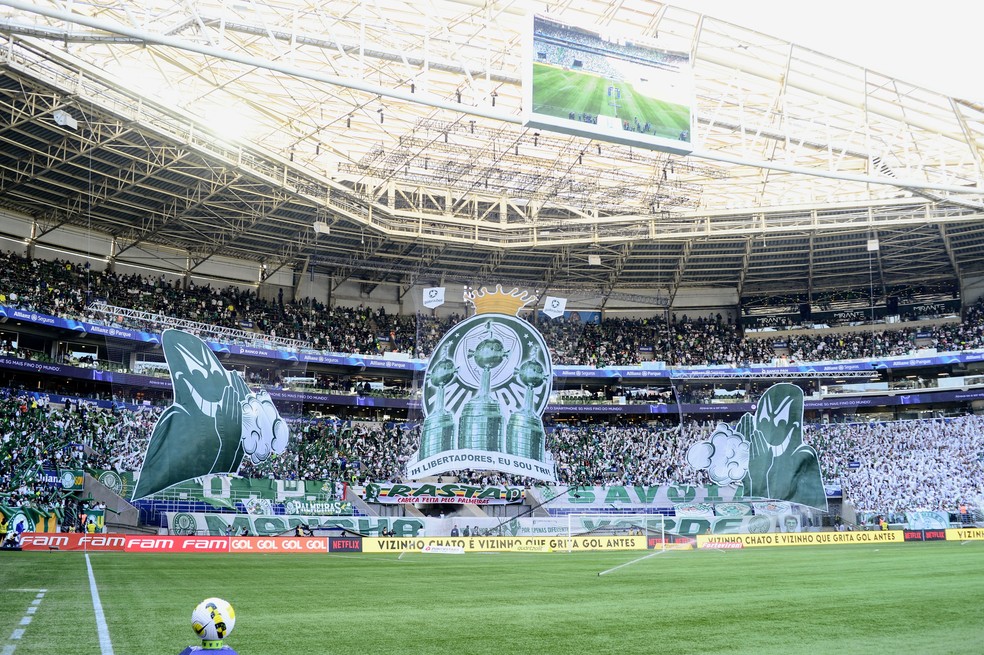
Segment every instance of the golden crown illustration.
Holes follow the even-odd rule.
[[[493,292],[484,287],[476,291],[466,289],[464,293],[464,300],[474,306],[477,314],[498,313],[516,316],[520,309],[537,300],[536,296],[515,288],[508,293],[504,291],[501,285],[497,284]]]

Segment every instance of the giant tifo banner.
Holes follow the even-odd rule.
[[[522,373],[530,359],[521,365],[519,377],[498,377],[503,395],[493,400],[489,393],[491,372],[504,362],[504,342],[495,336],[492,320],[479,314],[450,332],[438,346],[439,355],[432,361],[424,387],[436,390],[432,401],[428,401],[425,390],[425,407],[430,407],[422,432],[420,451],[406,468],[410,479],[455,469],[490,469],[539,477],[509,463],[514,453],[535,442],[542,451],[542,421],[519,410],[510,416],[503,433],[503,416],[510,407],[530,408],[533,376]],[[620,508],[655,505],[680,507],[680,503],[725,502],[738,499],[782,501],[827,510],[827,500],[817,452],[803,442],[803,389],[793,384],[775,384],[764,393],[752,413],[746,413],[733,426],[720,422],[709,439],[690,446],[686,463],[696,470],[705,470],[714,484],[706,486],[704,497],[698,497],[694,487],[613,487],[597,493],[593,488],[567,489],[566,504],[575,506],[596,504],[599,493],[605,496],[604,502]],[[477,358],[481,371],[473,380],[475,387],[458,382],[460,368],[468,358]],[[465,359],[451,359],[448,337],[453,335],[454,352],[468,351]],[[527,395],[521,395],[511,386],[518,380],[527,380]],[[470,333],[478,343],[471,348],[461,339]],[[450,388],[457,403],[446,403],[445,392]],[[550,489],[543,490],[544,502],[553,502]],[[511,336],[510,348],[523,348],[515,343]],[[511,431],[515,421],[520,431]],[[665,489],[665,497],[657,495]],[[541,365],[530,369],[540,371]]]
[[[475,307],[476,314],[455,326],[443,336],[426,368],[423,383],[422,409],[424,414],[419,449],[407,463],[406,477],[413,480],[449,471],[466,469],[493,470],[548,481],[557,480],[553,458],[545,449],[545,434],[542,418],[552,387],[553,373],[549,350],[543,337],[532,325],[516,316],[520,309],[536,299],[516,289],[507,294],[499,285],[493,293],[484,288],[476,293],[466,293],[465,299]]]
[[[827,501],[817,452],[802,441],[804,401],[802,389],[796,385],[781,382],[769,388],[758,401],[754,414],[745,413],[733,427],[720,422],[709,440],[692,445],[687,454],[687,463],[694,469],[706,471],[714,484],[735,486],[741,484],[747,497],[787,501],[826,510]]]
[[[478,505],[513,504],[525,502],[526,488],[507,486],[479,486],[455,483],[445,484],[429,484],[367,483],[363,490],[363,497],[366,502],[386,504],[414,504],[418,503],[437,504],[471,504]]]
[[[211,349],[197,336],[178,330],[164,330],[161,340],[172,383],[174,401],[161,415],[154,427],[132,495],[133,499],[143,498],[179,483],[209,474],[236,472],[246,456],[256,463],[266,460],[271,454],[284,452],[289,438],[289,429],[266,391],[251,392],[238,372],[225,370]]]

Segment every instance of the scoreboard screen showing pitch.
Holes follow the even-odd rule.
[[[527,38],[528,63],[525,67],[524,92],[524,124],[529,127],[683,154],[692,152],[694,92],[693,71],[689,53],[660,47],[658,40],[621,36],[601,30],[576,26],[533,13]]]

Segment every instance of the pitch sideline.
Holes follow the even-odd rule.
[[[85,554],[91,597],[96,620],[97,630],[101,655],[114,655],[114,652],[107,624],[105,618],[96,582],[88,553]]]

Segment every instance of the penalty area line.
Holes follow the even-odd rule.
[[[36,597],[26,609],[25,614],[20,620],[19,625],[24,626],[30,625],[39,606],[48,590],[46,589],[20,589],[14,591],[37,591]],[[17,647],[23,638],[26,628],[17,628],[12,631],[8,641],[13,643],[7,643],[0,652],[0,655],[14,655]]]
[[[85,555],[92,602],[96,620],[97,632],[101,655],[114,655],[114,652],[97,587],[88,552]]]
[[[598,573],[599,577],[613,572],[630,565],[656,556],[669,551],[657,551],[643,556]]]

